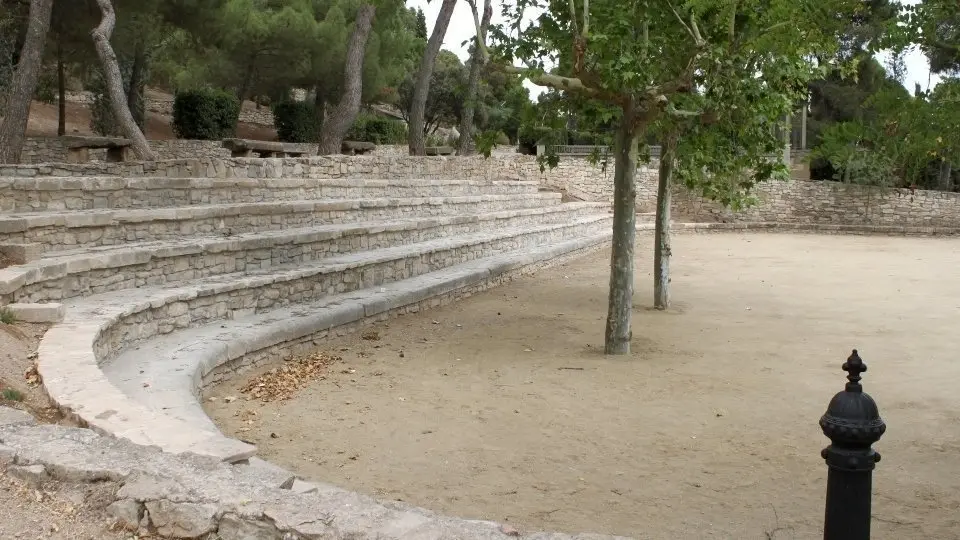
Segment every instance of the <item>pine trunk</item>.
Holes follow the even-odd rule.
[[[129,87],[127,91],[127,105],[136,124],[141,130],[145,129],[146,111],[144,96],[146,82],[145,77],[147,66],[147,60],[145,48],[142,44],[138,44],[135,52],[130,75]]]
[[[57,39],[57,66],[58,88],[58,136],[64,136],[66,133],[66,77],[63,51],[62,34]]]
[[[482,50],[475,42],[473,52],[471,56],[471,63],[464,109],[459,128],[460,136],[457,151],[458,155],[472,155],[475,151],[475,144],[473,139],[474,121],[480,76],[483,60]],[[485,42],[487,29],[492,16],[492,7],[491,0],[486,0],[484,4],[484,10],[477,39]]]
[[[344,91],[339,102],[327,116],[321,130],[319,150],[319,155],[329,155],[339,153],[345,136],[354,122],[360,110],[362,91],[362,81],[363,63],[367,41],[371,32],[376,8],[372,5],[364,5],[358,12],[354,29],[350,37],[347,50],[344,77]]]
[[[663,145],[660,159],[656,217],[655,232],[654,277],[654,305],[656,309],[663,310],[670,308],[670,263],[671,253],[670,236],[671,204],[671,188],[674,165],[674,160],[677,138],[676,133],[670,133]]]
[[[424,128],[425,120],[426,103],[429,91],[430,81],[434,68],[435,62],[454,11],[457,0],[443,0],[434,29],[428,41],[418,72],[412,100],[409,125],[409,155],[425,155],[425,132]]]
[[[616,134],[614,186],[614,209],[608,313],[605,335],[605,355],[625,355],[630,354],[632,302],[634,283],[634,249],[636,230],[636,195],[635,180],[637,165],[637,130],[632,109],[625,111],[621,125]]]
[[[38,83],[46,38],[50,27],[53,4],[53,0],[31,0],[30,4],[28,28],[15,73],[10,84],[3,121],[0,125],[0,163],[18,163],[24,142],[31,104]]]
[[[155,157],[143,133],[137,125],[128,106],[122,77],[116,55],[110,43],[110,39],[116,23],[116,16],[110,0],[96,0],[102,14],[101,24],[93,31],[93,39],[97,52],[102,64],[112,111],[120,127],[126,136],[131,142],[131,148],[139,160],[146,161],[154,161]]]

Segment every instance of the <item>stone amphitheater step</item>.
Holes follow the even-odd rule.
[[[486,252],[519,249],[608,227],[610,221],[609,214],[597,214],[603,206],[593,203],[571,203],[551,207],[405,221],[344,224],[246,234],[228,238],[206,237],[181,240],[130,244],[54,252],[32,263],[0,269],[0,304],[54,301],[111,291],[195,279],[292,263],[301,264],[339,254],[411,244],[439,238],[465,241],[467,245],[483,244]]]
[[[199,204],[215,204],[332,199],[399,198],[492,194],[513,195],[538,193],[538,181],[436,180],[408,179],[379,180],[371,179],[247,178],[90,177],[67,178],[46,177],[42,178],[0,178],[0,212],[25,212],[71,210],[172,207]]]
[[[121,291],[70,301],[65,321],[53,327],[43,338],[39,351],[39,368],[49,395],[61,408],[95,429],[142,444],[157,445],[170,452],[190,451],[232,462],[251,457],[255,447],[223,436],[205,415],[196,397],[199,387],[218,381],[225,373],[306,350],[332,330],[437,303],[482,290],[516,274],[532,270],[565,254],[594,248],[609,241],[609,219],[603,219],[601,231],[585,226],[572,238],[539,239],[505,252],[467,256],[439,267],[424,267],[418,276],[377,274],[375,279],[355,281],[353,290],[336,294],[302,294],[293,298],[297,304],[229,318],[228,299],[239,293],[253,310],[266,287],[299,272],[292,267],[283,274],[271,273],[237,276],[229,283],[209,279],[177,287]],[[404,257],[403,252],[436,252],[453,240],[441,238],[418,246],[404,246],[346,255],[338,261],[340,273],[348,267],[363,269]],[[161,335],[161,325],[182,328],[166,336]]]
[[[339,223],[457,215],[560,205],[560,194],[536,193],[537,194],[479,195],[451,197],[351,199],[288,201],[185,206],[173,208],[121,209],[16,213],[0,216],[0,243],[38,243],[47,251],[122,244],[128,242],[161,240],[207,234],[235,234]]]

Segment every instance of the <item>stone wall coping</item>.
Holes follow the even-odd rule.
[[[326,199],[215,204],[171,207],[106,209],[71,211],[45,211],[14,213],[0,216],[0,234],[26,231],[32,228],[51,227],[76,228],[110,226],[126,223],[138,223],[154,221],[173,221],[194,220],[241,215],[280,215],[284,214],[355,210],[366,208],[379,208],[428,205],[432,206],[464,204],[513,200],[517,195],[483,194],[485,195],[380,198]],[[555,200],[559,203],[561,197],[560,193],[526,193],[526,199],[547,201]]]
[[[343,187],[358,187],[371,186],[382,187],[405,186],[498,185],[539,186],[539,181],[464,179],[428,179],[424,178],[386,179],[299,178],[295,177],[271,178],[241,177],[221,178],[211,177],[87,176],[85,177],[0,177],[0,189],[48,191],[66,191],[75,190],[90,191],[145,190],[235,188],[288,188],[322,186]]]
[[[56,252],[31,263],[0,269],[0,295],[8,295],[27,285],[61,279],[69,275],[94,269],[115,268],[146,263],[153,259],[202,254],[254,250],[288,244],[294,245],[332,240],[349,236],[362,236],[389,231],[393,232],[423,230],[457,224],[495,222],[519,217],[564,213],[584,209],[604,207],[601,203],[570,203],[572,204],[478,214],[467,214],[409,220],[355,224],[325,225],[294,229],[239,234],[232,238],[202,237],[171,241],[160,241],[81,249],[78,254],[67,251]],[[572,220],[569,224],[607,219],[606,214]],[[558,225],[544,225],[536,227],[527,227],[521,230],[528,232],[552,229]],[[497,232],[501,235],[518,232],[499,228]]]

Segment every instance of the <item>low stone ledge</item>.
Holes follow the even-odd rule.
[[[383,198],[224,204],[189,206],[177,208],[91,210],[75,212],[53,212],[0,216],[0,243],[7,241],[43,243],[47,251],[125,244],[131,242],[164,240],[214,234],[239,234],[351,222],[362,222],[434,217],[560,206],[560,194],[530,194],[526,195],[479,195],[454,197]]]
[[[5,306],[18,321],[33,323],[55,323],[60,322],[64,319],[65,311],[65,307],[59,303],[33,304],[25,304],[16,303]]]
[[[153,285],[320,259],[332,253],[349,253],[364,249],[376,249],[474,233],[480,230],[502,230],[523,227],[532,232],[569,225],[578,225],[584,220],[604,220],[609,216],[596,214],[596,206],[589,203],[579,206],[561,206],[499,212],[480,215],[461,215],[363,225],[322,226],[308,229],[271,231],[226,238],[207,238],[141,246],[121,247],[97,252],[46,258],[31,264],[0,269],[0,302],[31,303],[62,300],[78,296],[146,285]],[[119,275],[117,268],[130,267],[128,272]],[[64,282],[64,286],[50,287],[56,281]]]
[[[364,179],[248,178],[225,179],[208,178],[79,177],[75,178],[36,178],[0,179],[0,193],[6,192],[0,199],[0,212],[33,212],[51,210],[80,210],[118,208],[149,208],[214,204],[289,201],[375,197],[426,197],[492,194],[532,194],[538,192],[538,182],[522,181],[491,181],[466,178],[455,180],[399,179],[390,180]]]

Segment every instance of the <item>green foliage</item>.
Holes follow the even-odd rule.
[[[204,89],[181,91],[176,94],[173,106],[173,127],[177,137],[186,139],[209,140],[218,140],[231,136],[235,131],[240,104],[234,96],[222,90]]]
[[[416,25],[415,29],[417,37],[423,40],[427,40],[428,38],[426,19],[424,12],[419,8],[417,8],[416,13]]]
[[[11,309],[4,307],[0,307],[0,323],[7,324],[14,324],[17,320],[15,315]]]
[[[274,124],[277,130],[279,141],[297,143],[318,142],[320,133],[320,122],[315,107],[311,104],[304,102],[284,101],[274,105],[272,109],[274,120]]]
[[[24,401],[24,396],[22,392],[12,388],[4,388],[2,391],[2,398],[7,401],[20,402]]]
[[[349,140],[371,142],[380,145],[386,145],[403,144],[407,139],[407,129],[405,124],[399,120],[387,118],[375,114],[361,113],[357,118],[346,137]]]
[[[442,49],[438,54],[432,75],[426,104],[424,130],[425,134],[431,134],[441,125],[451,125],[458,122],[465,102],[465,92],[468,76],[468,70],[454,53]],[[412,70],[400,85],[398,106],[405,119],[409,119],[409,113],[412,106],[416,72]]]
[[[851,183],[886,186],[932,188],[948,188],[951,183],[940,177],[939,163],[960,163],[960,141],[953,135],[960,130],[960,79],[946,79],[929,95],[912,96],[900,91],[886,90],[878,93],[864,104],[869,113],[852,120],[835,124],[825,130],[819,144],[813,150],[812,155],[829,163],[833,171],[832,179]]]

